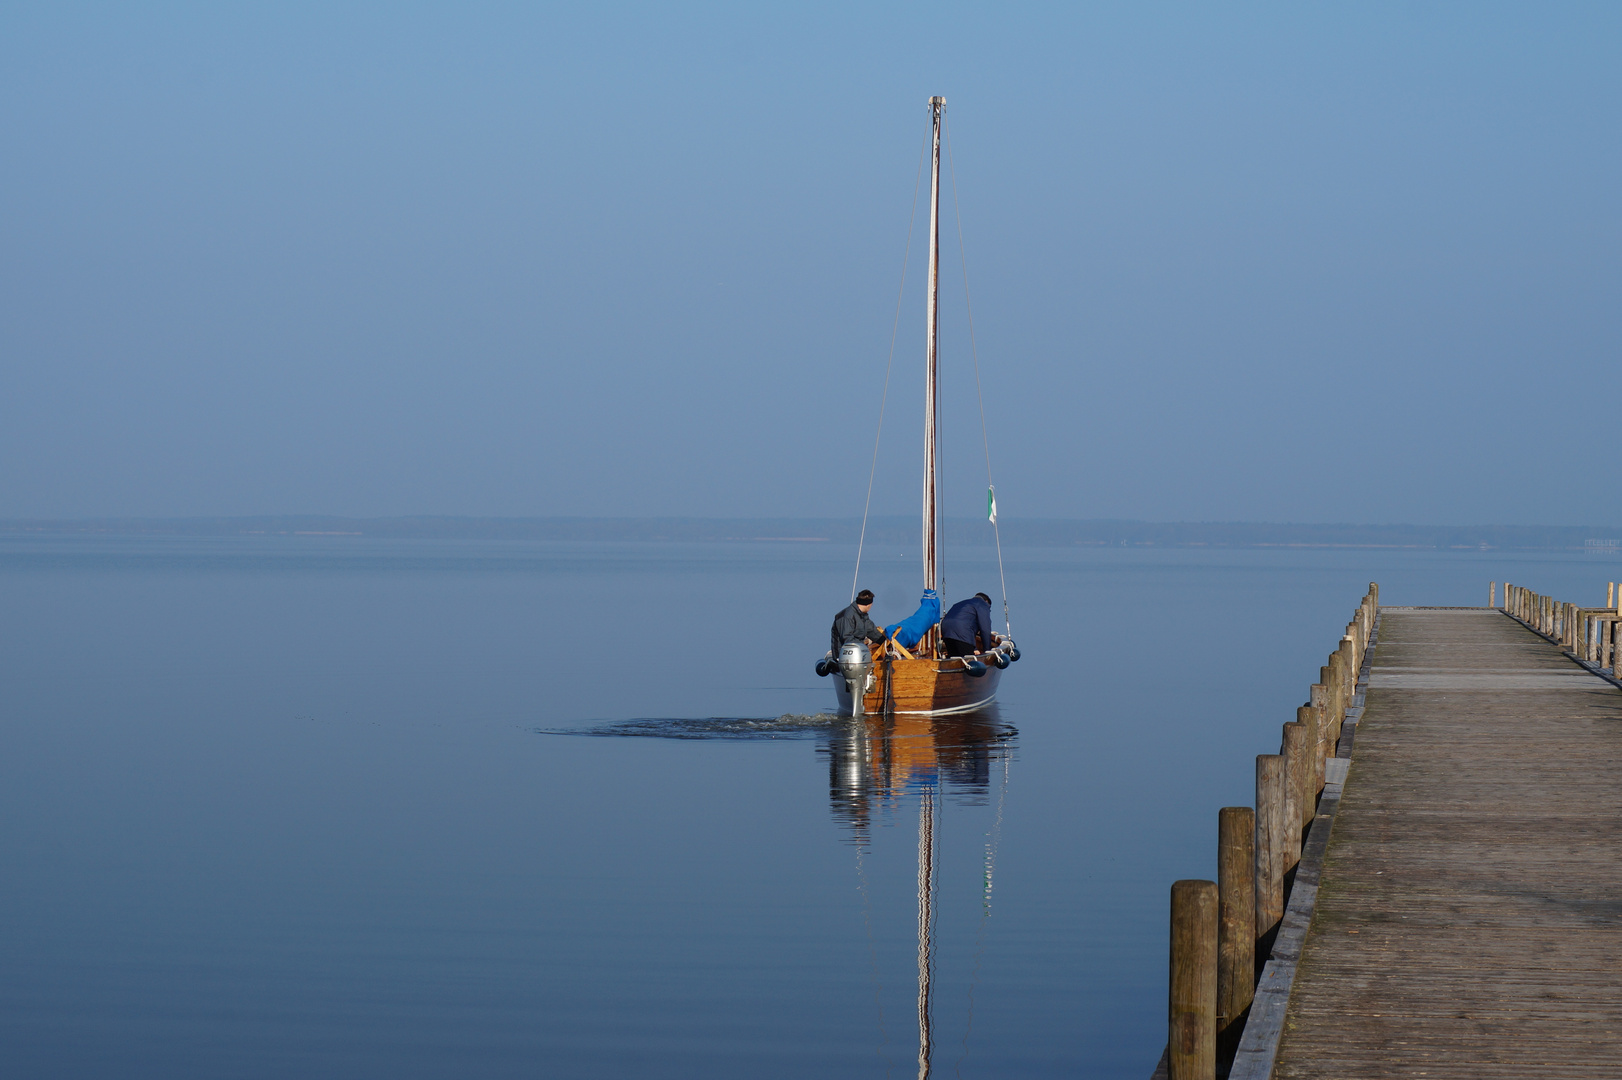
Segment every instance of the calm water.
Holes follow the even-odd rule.
[[[1253,755],[1271,751],[1370,579],[1389,603],[1483,604],[1489,578],[1596,601],[1622,561],[1462,552],[1015,549],[1007,554],[1015,633],[1026,656],[1005,674],[999,712],[945,723],[859,728],[825,717],[834,690],[812,672],[833,614],[849,598],[849,553],[823,544],[649,545],[482,544],[297,537],[230,541],[0,539],[0,1072],[29,1077],[905,1077],[917,1075],[920,821],[932,830],[931,1052],[935,1076],[1146,1077],[1163,1044],[1165,900],[1173,878],[1213,875],[1216,808],[1249,802]],[[863,582],[880,594],[875,614],[894,622],[916,601],[915,552],[871,551]],[[948,552],[948,598],[998,589],[989,551]]]

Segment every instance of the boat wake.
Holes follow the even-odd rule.
[[[536,734],[598,737],[654,738],[696,740],[809,739],[828,732],[841,718],[832,714],[784,714],[775,718],[640,718],[575,728],[535,728]]]

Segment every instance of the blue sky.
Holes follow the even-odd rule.
[[[929,94],[946,95],[999,502],[1004,515],[1212,520],[1607,523],[1608,425],[1617,395],[1622,236],[1618,52],[1622,10],[1608,5],[313,5],[10,4],[0,15],[0,516],[336,514],[859,515],[861,510]],[[948,217],[942,313],[948,513],[979,513],[985,482],[953,224]],[[921,438],[922,246],[914,236],[874,511],[915,511]]]

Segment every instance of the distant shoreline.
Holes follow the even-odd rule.
[[[423,516],[366,518],[290,515],[242,517],[47,519],[0,519],[0,535],[204,537],[284,536],[562,541],[857,543],[860,519],[636,518],[580,517],[530,518]],[[1350,548],[1436,550],[1554,550],[1622,554],[1622,526],[1454,526],[1195,522],[1165,523],[1125,520],[1040,519],[1004,518],[1000,525],[1003,545],[1053,547],[1094,546],[1274,548]],[[866,539],[873,544],[917,543],[917,519],[886,516],[869,520]],[[991,543],[992,527],[980,518],[956,518],[945,521],[946,542],[971,545]]]

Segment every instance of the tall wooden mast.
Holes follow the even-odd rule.
[[[926,315],[926,375],[925,466],[923,500],[923,542],[924,588],[938,589],[937,545],[939,520],[937,467],[938,385],[937,333],[938,325],[939,235],[941,138],[945,97],[934,96],[929,100],[932,116],[932,130],[928,289]],[[938,634],[932,629],[925,643],[932,651]]]

